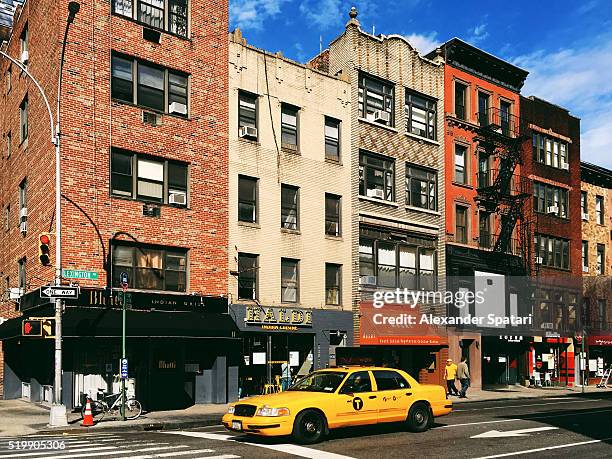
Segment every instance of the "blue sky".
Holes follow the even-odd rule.
[[[376,33],[405,35],[420,52],[428,52],[440,43],[457,36],[491,53],[516,64],[531,72],[522,93],[527,96],[533,94],[569,109],[572,114],[581,118],[581,159],[612,168],[612,0],[551,1],[547,0],[481,1],[409,0],[230,0],[230,30],[239,26],[250,44],[272,51],[282,51],[284,55],[303,62],[319,52],[319,38],[323,37],[323,48],[344,29],[351,5],[357,7],[362,28]]]

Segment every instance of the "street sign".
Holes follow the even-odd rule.
[[[121,378],[123,379],[127,379],[128,377],[128,359],[126,358],[120,359]]]
[[[79,279],[94,280],[98,280],[99,277],[98,272],[92,271],[82,270],[62,269],[62,278]]]
[[[121,272],[120,275],[120,282],[122,285],[123,286],[127,288],[129,279],[128,274],[127,272]]]
[[[44,286],[40,288],[40,298],[64,298],[77,299],[79,295],[79,291],[78,287],[74,286]]]

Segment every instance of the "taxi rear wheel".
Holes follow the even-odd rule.
[[[431,412],[428,406],[424,403],[415,403],[411,408],[408,414],[407,423],[408,429],[413,432],[423,432],[427,430],[432,422],[432,417]]]
[[[317,411],[313,410],[306,410],[300,413],[299,413],[295,420],[292,435],[295,441],[302,444],[312,444],[321,441],[324,436],[326,424],[324,416]]]

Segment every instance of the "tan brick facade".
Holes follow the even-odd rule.
[[[299,287],[298,302],[284,305],[311,308],[350,309],[352,268],[351,257],[352,234],[351,229],[351,117],[350,85],[346,82],[277,55],[271,54],[247,45],[239,30],[230,34],[230,56],[229,127],[230,149],[229,176],[229,267],[233,274],[229,278],[229,292],[232,303],[247,302],[238,299],[238,253],[258,254],[257,285],[257,301],[263,305],[281,305],[281,257],[299,260]],[[238,91],[245,91],[257,97],[257,140],[238,137]],[[257,178],[257,222],[249,223],[238,220],[238,175]],[[299,108],[298,121],[298,150],[294,152],[281,148],[281,103],[287,103]],[[299,187],[298,230],[281,228],[281,184]],[[324,125],[326,115],[340,121],[340,163],[325,160]],[[325,234],[325,193],[341,196],[341,237],[332,237]],[[341,264],[341,281],[340,306],[325,305],[325,263]]]

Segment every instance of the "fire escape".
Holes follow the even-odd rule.
[[[499,232],[491,236],[486,245],[495,253],[516,255],[521,258],[521,266],[529,276],[532,266],[531,243],[533,239],[533,221],[528,200],[532,195],[532,184],[528,179],[517,173],[517,166],[522,164],[522,147],[526,137],[519,118],[497,108],[490,108],[485,112],[478,113],[479,126],[475,140],[479,143],[480,151],[476,202],[488,213],[499,216]]]

